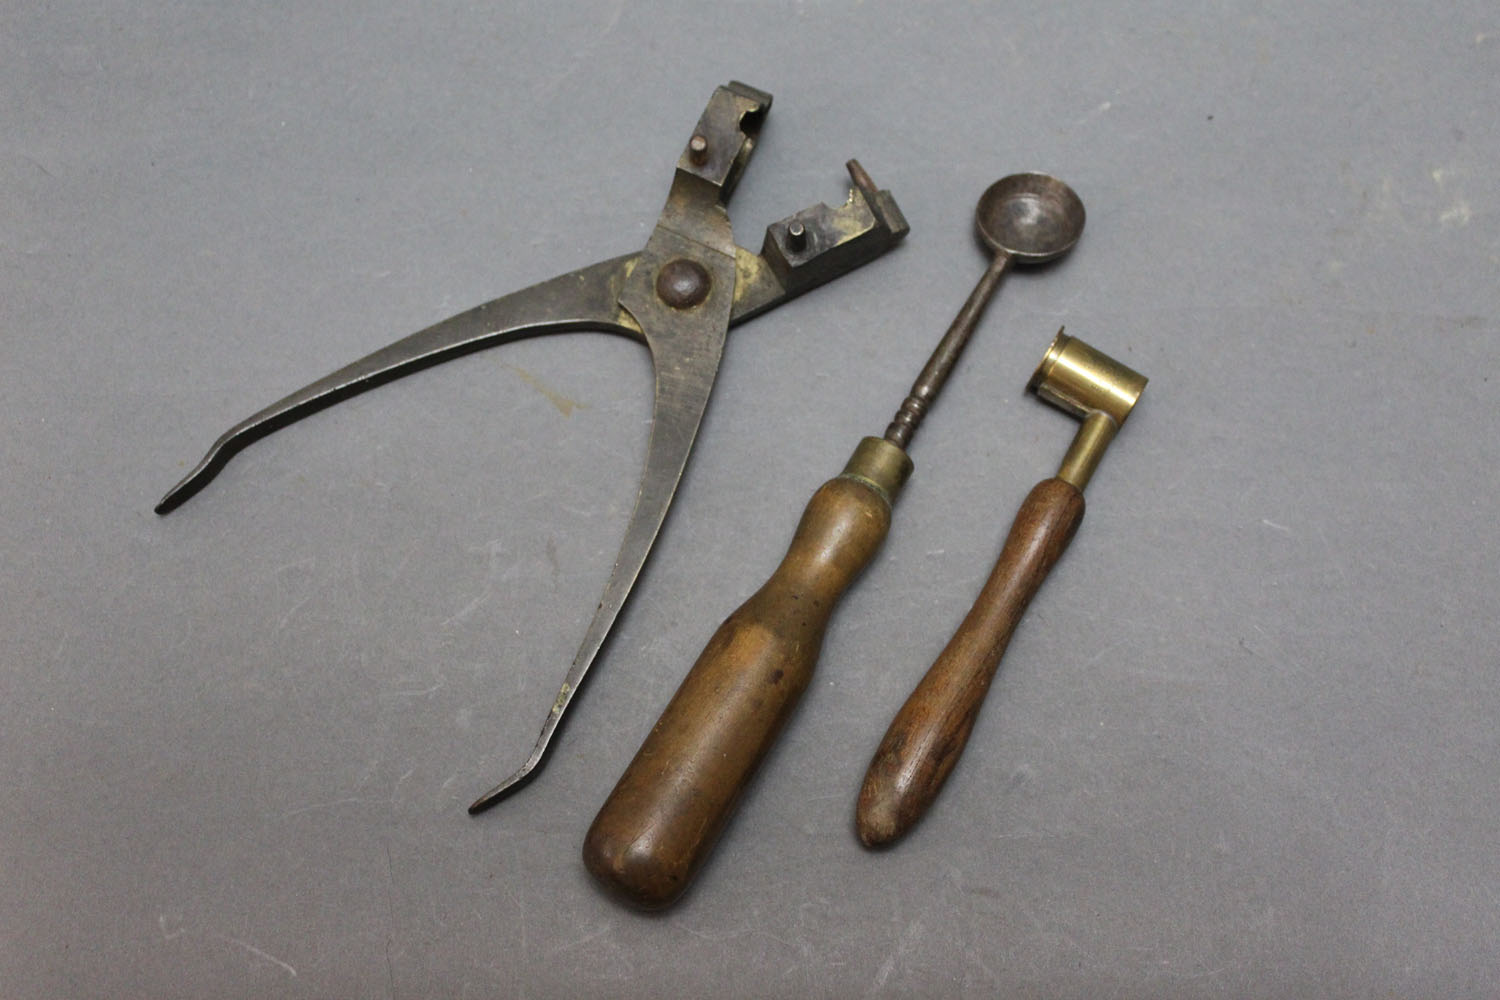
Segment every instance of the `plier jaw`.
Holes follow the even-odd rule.
[[[651,352],[655,376],[652,428],[639,493],[617,560],[594,616],[533,749],[521,768],[469,807],[480,812],[523,784],[535,771],[633,587],[673,499],[715,381],[727,329],[874,259],[900,241],[910,229],[890,193],[878,189],[855,160],[847,164],[854,185],[845,204],[835,207],[819,204],[768,226],[759,254],[736,245],[725,205],[748,164],[772,101],[771,94],[735,81],[715,91],[679,157],[667,201],[645,247],[639,252],[605,260],[488,302],[392,343],[286,396],[228,429],[188,475],[163,497],[155,509],[165,515],[200,490],[246,445],[317,410],[413,371],[480,349],[535,335],[585,330],[612,332],[643,341]]]
[[[910,227],[889,191],[878,189],[856,159],[845,163],[853,183],[847,202],[835,209],[821,203],[768,226],[759,255],[737,248],[736,304],[731,323],[745,320],[874,260],[906,235]]]
[[[737,81],[732,82],[715,90],[680,158],[677,167],[678,176],[697,178],[718,190],[718,202],[728,202],[758,142],[759,133],[772,104],[772,95]]]

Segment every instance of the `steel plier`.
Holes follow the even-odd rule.
[[[540,764],[558,726],[629,595],[664,520],[694,442],[720,364],[727,329],[872,260],[896,244],[910,229],[889,192],[878,189],[854,159],[846,165],[854,184],[846,204],[833,208],[821,203],[768,226],[759,254],[735,245],[725,205],[750,158],[772,101],[770,94],[734,81],[715,90],[679,159],[665,206],[644,249],[572,271],[468,310],[384,347],[281,399],[233,426],[213,444],[199,464],[160,501],[155,511],[166,514],[203,488],[237,452],[256,440],[315,411],[397,377],[465,353],[538,334],[593,330],[622,334],[643,342],[651,353],[655,379],[651,432],[638,496],[616,562],[592,620],[529,757],[519,769],[469,808],[481,812],[524,783]]]

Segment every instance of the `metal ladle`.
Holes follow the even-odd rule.
[[[930,358],[885,433],[885,439],[904,449],[941,389],[1012,260],[1031,265],[1051,261],[1067,253],[1076,244],[1084,228],[1086,213],[1080,198],[1067,184],[1047,174],[1030,172],[1009,175],[993,183],[980,198],[975,212],[978,237],[994,252],[991,262]]]

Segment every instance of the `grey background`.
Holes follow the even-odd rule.
[[[9,3],[0,15],[0,503],[0,662],[0,992],[9,997],[929,996],[1194,997],[1493,996],[1500,960],[1496,530],[1500,14],[1491,0],[1429,4],[1201,3],[202,4]],[[681,146],[714,86],[733,77],[774,92],[777,104],[732,206],[740,242],[756,247],[767,222],[845,192],[841,162],[854,155],[899,199],[914,232],[893,255],[734,331],[698,449],[653,560],[544,774],[526,793],[477,821],[462,809],[529,750],[609,570],[632,501],[649,420],[650,362],[638,345],[599,335],[546,338],[449,363],[347,402],[253,446],[180,512],[158,519],[150,507],[229,423],[350,359],[462,308],[645,242]],[[973,201],[993,178],[1022,168],[1058,173],[1086,200],[1089,231],[1060,267],[1012,276],[912,452],[918,466],[886,548],[837,613],[814,684],[695,890],[669,915],[644,918],[604,898],[577,861],[587,823],[713,628],[775,565],[805,500],[865,433],[878,433],[984,263],[969,230]],[[1076,424],[1022,392],[1026,378],[1061,323],[1153,380],[1090,490],[1090,516],[1016,638],[967,755],[931,816],[892,852],[868,854],[852,836],[852,798],[879,733],[972,601],[1020,498],[1056,465]]]

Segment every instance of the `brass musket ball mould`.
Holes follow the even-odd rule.
[[[885,845],[902,835],[924,815],[962,753],[1003,653],[1025,610],[1055,562],[1061,557],[1082,519],[1085,507],[1083,493],[1106,449],[1144,391],[1147,378],[1060,330],[1028,384],[1029,390],[1083,420],[1056,476],[1038,483],[1024,501],[989,579],[955,634],[893,720],[868,769],[857,803],[856,825],[859,838],[868,846]]]

